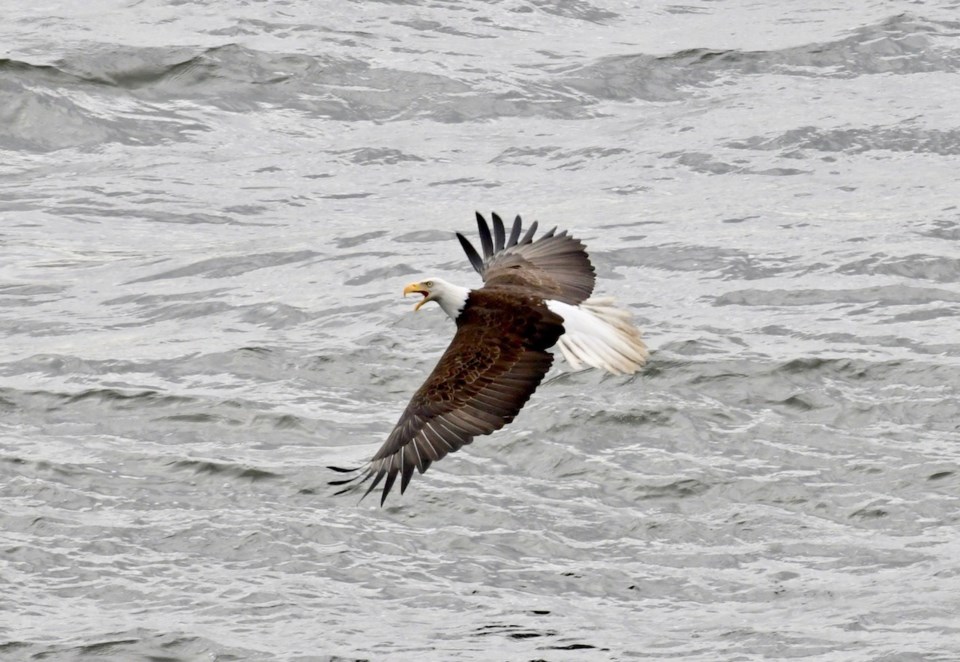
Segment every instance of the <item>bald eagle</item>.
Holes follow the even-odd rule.
[[[596,367],[614,374],[631,374],[642,368],[649,354],[629,313],[613,306],[610,298],[590,298],[595,284],[595,273],[582,242],[555,228],[534,239],[538,225],[535,221],[521,237],[522,221],[517,215],[508,237],[500,216],[492,214],[493,233],[481,213],[476,214],[483,257],[461,233],[456,234],[473,268],[482,276],[484,286],[473,290],[434,277],[407,285],[402,293],[423,295],[414,310],[433,300],[456,322],[456,335],[423,385],[416,391],[389,437],[365,467],[350,469],[329,467],[341,473],[360,472],[355,476],[329,483],[345,487],[335,494],[352,491],[371,481],[361,500],[383,482],[381,507],[399,475],[403,494],[416,468],[422,475],[431,464],[472,441],[475,436],[490,434],[511,422],[541,382],[554,360],[550,349],[556,345],[572,368]]]

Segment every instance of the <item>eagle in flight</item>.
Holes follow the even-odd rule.
[[[353,491],[370,481],[363,498],[382,483],[381,507],[399,475],[401,495],[416,470],[423,474],[431,464],[472,441],[477,436],[490,434],[511,422],[536,389],[553,363],[552,347],[557,346],[572,368],[596,367],[614,374],[633,374],[643,366],[649,354],[629,313],[614,306],[611,298],[590,298],[595,286],[595,272],[582,242],[555,228],[535,239],[537,221],[522,235],[522,219],[517,215],[508,236],[500,216],[492,214],[492,233],[483,215],[476,213],[482,256],[461,233],[456,234],[473,268],[481,275],[484,285],[478,289],[468,289],[435,277],[406,285],[402,294],[422,294],[414,310],[433,300],[456,322],[456,334],[433,371],[413,396],[388,438],[366,466],[353,469],[329,467],[337,472],[358,474],[330,484],[345,487],[336,494]]]

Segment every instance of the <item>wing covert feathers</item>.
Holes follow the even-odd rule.
[[[479,212],[476,215],[482,255],[461,233],[456,234],[472,266],[482,276],[486,287],[521,288],[526,294],[577,304],[589,298],[595,285],[595,272],[582,242],[563,231],[557,233],[555,227],[534,240],[538,222],[533,222],[521,239],[522,223],[520,216],[516,216],[508,238],[501,217],[492,213],[493,231]]]

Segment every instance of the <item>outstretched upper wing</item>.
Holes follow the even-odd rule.
[[[521,286],[531,294],[576,305],[590,297],[595,284],[595,272],[583,244],[563,231],[556,233],[556,227],[534,240],[538,223],[534,222],[520,239],[522,224],[520,216],[516,217],[508,238],[501,218],[496,213],[492,213],[493,235],[482,214],[476,214],[483,258],[461,233],[456,234],[472,265],[483,278],[487,286]]]
[[[474,306],[464,311],[452,342],[427,380],[414,395],[389,437],[359,476],[330,483],[349,486],[341,491],[348,491],[372,479],[364,495],[370,494],[383,480],[382,505],[399,475],[401,494],[405,490],[416,468],[421,474],[435,461],[471,442],[475,436],[490,434],[512,421],[540,383],[552,363],[552,355],[545,350],[555,343],[562,331],[562,319],[543,307],[525,307],[513,310]],[[521,331],[532,331],[533,337],[522,336]]]

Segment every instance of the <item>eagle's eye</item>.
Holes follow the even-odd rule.
[[[427,288],[432,288],[434,284],[433,281],[427,281],[426,280],[425,285]]]

